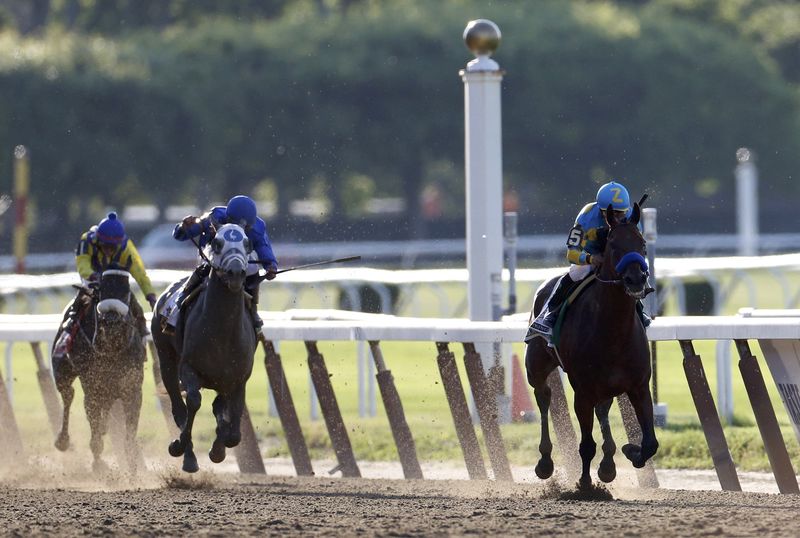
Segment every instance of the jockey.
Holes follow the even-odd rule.
[[[237,224],[243,228],[257,257],[267,272],[266,279],[273,280],[277,273],[277,261],[272,249],[265,222],[258,217],[255,202],[247,196],[237,195],[229,200],[227,206],[216,206],[200,218],[190,215],[177,224],[172,234],[176,240],[183,241],[198,237],[198,244],[202,248],[214,238],[217,229],[224,224]],[[183,300],[203,281],[210,271],[208,264],[203,262],[195,270],[178,292],[174,301],[169,301],[165,304],[166,320],[165,333],[170,334],[174,333]],[[249,270],[245,282],[245,289],[251,296],[251,314],[257,335],[260,335],[263,322],[258,314],[259,285],[261,281],[256,265],[251,265],[255,269],[251,275]]]
[[[558,317],[561,306],[571,290],[573,284],[580,281],[602,265],[608,228],[605,212],[610,205],[618,218],[629,217],[632,211],[629,194],[626,188],[618,182],[612,181],[601,186],[597,192],[596,201],[585,205],[579,213],[567,239],[567,258],[571,265],[568,273],[560,278],[538,316],[532,323],[525,339],[526,343],[536,336],[542,336],[549,340]],[[650,323],[649,319],[639,308],[645,328]]]
[[[92,226],[87,232],[83,233],[76,249],[76,266],[83,283],[97,282],[102,272],[111,267],[128,271],[136,281],[151,307],[155,306],[156,296],[140,256],[134,244],[126,235],[124,225],[112,211],[96,225]],[[71,349],[72,339],[78,328],[77,321],[83,313],[84,303],[79,300],[82,292],[79,292],[67,309],[61,328],[62,334],[55,347],[54,355],[67,353]],[[144,337],[149,334],[142,307],[132,293],[130,303],[130,310],[136,320],[140,335]]]

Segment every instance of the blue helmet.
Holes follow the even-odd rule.
[[[247,196],[241,195],[237,195],[230,199],[227,205],[226,212],[229,223],[237,224],[243,227],[251,227],[255,224],[257,216],[257,211],[255,203],[252,199]]]
[[[101,220],[97,227],[96,236],[100,243],[118,245],[123,243],[127,238],[123,224],[118,218],[116,212],[110,212],[107,217]]]
[[[612,181],[601,186],[597,192],[596,201],[601,210],[606,210],[610,204],[615,211],[628,211],[630,208],[630,198],[627,190],[622,184]]]

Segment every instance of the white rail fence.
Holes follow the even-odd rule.
[[[485,372],[475,348],[476,343],[512,344],[521,342],[528,323],[519,315],[500,322],[473,322],[459,319],[401,318],[392,316],[331,312],[294,311],[279,315],[265,312],[269,342],[265,347],[267,371],[298,474],[308,474],[310,468],[306,446],[273,342],[304,341],[307,347],[310,372],[339,462],[339,469],[347,476],[358,476],[359,472],[327,373],[323,358],[316,346],[317,342],[352,341],[368,344],[377,371],[376,375],[406,476],[421,478],[412,437],[404,417],[401,403],[380,349],[380,341],[430,342],[436,348],[437,360],[470,476],[477,479],[487,477],[463,391],[449,344],[463,344],[469,384],[478,412],[495,478],[512,480],[497,420],[496,400],[488,396],[497,385],[492,372]],[[651,341],[678,341],[683,352],[686,377],[722,488],[728,490],[740,490],[738,478],[700,358],[694,351],[693,342],[697,340],[733,341],[739,353],[739,366],[779,489],[785,493],[799,493],[797,482],[758,361],[750,350],[749,341],[758,340],[796,434],[800,440],[800,319],[794,311],[783,315],[767,312],[763,318],[757,310],[746,316],[684,317],[663,317],[656,319],[647,332]],[[8,344],[24,342],[37,346],[42,342],[52,342],[59,316],[17,316],[1,315],[0,320],[0,339]],[[568,447],[574,447],[574,434],[555,428],[566,458],[575,457],[576,451],[568,452]],[[566,405],[561,408],[554,402],[553,416],[567,414]],[[564,392],[556,375],[550,382],[554,390]],[[47,367],[39,352],[40,380]],[[651,469],[649,478],[640,478],[640,483],[651,483],[654,476]],[[1,404],[11,409],[7,400]]]
[[[313,291],[314,308],[340,308],[343,297],[353,311],[363,310],[364,290],[368,290],[376,307],[385,313],[446,318],[465,317],[467,312],[466,293],[452,293],[453,286],[465,288],[468,278],[467,269],[388,270],[360,267],[348,267],[290,272],[267,284],[262,290],[262,307],[276,311],[305,307],[303,294]],[[732,298],[745,296],[746,300],[734,306],[758,306],[764,299],[765,291],[758,288],[765,276],[771,283],[770,297],[780,297],[782,308],[800,308],[800,254],[754,257],[680,258],[658,258],[656,262],[660,286],[659,297],[662,306],[667,303],[674,304],[678,315],[692,314],[689,304],[690,286],[699,282],[707,284],[710,290],[708,313],[719,314],[732,308]],[[5,313],[43,313],[54,311],[53,299],[57,298],[63,302],[71,284],[77,283],[77,275],[73,272],[47,275],[0,275],[0,297],[3,301],[2,308]],[[524,312],[531,305],[536,288],[543,281],[564,272],[564,267],[537,269],[518,269],[515,274],[522,295],[517,303]],[[185,271],[153,270],[148,272],[155,286],[161,288],[186,275]],[[509,275],[506,270],[503,277],[506,283]]]

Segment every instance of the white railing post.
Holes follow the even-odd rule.
[[[758,256],[759,229],[758,222],[759,215],[758,202],[758,175],[755,163],[755,156],[752,151],[747,148],[739,148],[736,153],[737,163],[735,170],[737,195],[736,199],[738,242],[738,254],[744,256]]]

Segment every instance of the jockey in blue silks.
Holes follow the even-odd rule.
[[[608,230],[606,215],[607,209],[610,205],[618,218],[629,217],[632,210],[628,191],[622,184],[612,181],[601,186],[597,192],[596,201],[585,205],[579,213],[567,239],[567,258],[571,265],[568,273],[560,278],[538,316],[532,323],[525,339],[526,343],[536,336],[544,336],[549,342],[562,305],[571,291],[573,284],[582,280],[602,264]],[[637,304],[643,324],[647,327],[651,321]]]
[[[199,218],[191,215],[186,217],[174,227],[173,236],[176,240],[185,241],[195,238],[201,248],[211,242],[218,228],[225,224],[237,224],[243,228],[258,259],[265,270],[267,280],[273,280],[277,273],[278,263],[272,249],[265,222],[257,216],[257,209],[254,201],[247,196],[237,195],[229,200],[227,206],[216,206]],[[200,264],[179,291],[175,295],[177,299],[173,302],[169,300],[165,306],[166,325],[165,332],[170,333],[174,331],[183,300],[203,281],[211,270],[206,262]],[[258,314],[257,309],[261,279],[258,274],[258,264],[250,264],[245,282],[245,289],[252,296],[251,305],[251,314],[256,333],[260,335],[263,322]]]

